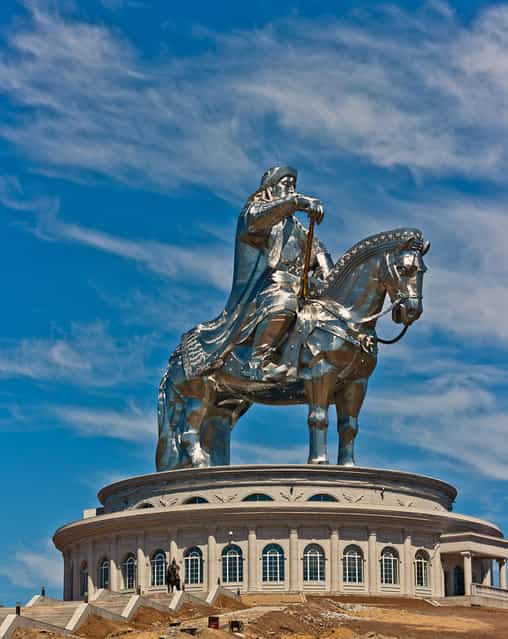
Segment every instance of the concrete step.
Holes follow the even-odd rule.
[[[172,600],[174,596],[176,591],[172,593],[162,592],[152,592],[146,591],[148,592],[143,592],[143,597],[148,599],[152,599],[164,603],[168,603]]]
[[[93,606],[103,609],[107,610],[116,614],[121,615],[128,603],[131,597],[122,597],[117,599],[101,599],[91,602]]]
[[[0,625],[3,620],[10,614],[15,614],[15,608],[13,607],[0,607]]]
[[[32,619],[60,627],[65,628],[72,617],[75,611],[81,602],[63,602],[58,605],[49,606],[49,605],[31,607],[22,609],[22,615]]]

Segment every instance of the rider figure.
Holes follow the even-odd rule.
[[[320,223],[324,216],[322,203],[317,199],[296,193],[297,171],[290,167],[273,167],[264,173],[259,188],[249,199],[240,217],[239,240],[258,250],[266,260],[266,268],[261,277],[259,288],[246,319],[247,328],[255,318],[255,330],[250,361],[244,372],[255,379],[267,379],[276,378],[287,373],[287,365],[277,362],[277,352],[296,316],[308,231],[297,219],[294,214],[298,211],[305,211],[310,219]],[[333,264],[330,255],[322,243],[314,239],[310,267],[315,277],[326,278]],[[242,333],[251,333],[244,325]]]
[[[296,211],[303,211],[319,224],[324,216],[322,203],[317,199],[295,192],[297,171],[290,166],[270,168],[262,177],[260,186],[248,199],[239,217],[236,235],[234,272],[231,292],[223,312],[214,320],[200,324],[182,337],[181,352],[184,370],[188,380],[221,367],[236,345],[251,346],[250,362],[243,367],[243,374],[255,380],[273,379],[282,376],[288,370],[285,364],[278,362],[278,351],[297,313],[308,231],[295,217]],[[332,267],[332,260],[324,245],[314,238],[312,245],[310,269],[315,277],[325,279]]]

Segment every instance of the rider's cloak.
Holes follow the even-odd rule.
[[[248,343],[256,327],[265,317],[283,310],[297,311],[300,282],[303,265],[303,258],[308,231],[295,217],[296,206],[292,198],[283,198],[268,203],[249,200],[239,216],[236,233],[233,281],[231,291],[225,307],[221,314],[213,320],[200,324],[182,336],[180,348],[185,372],[188,378],[196,377],[221,366],[229,352],[237,344]],[[316,268],[318,255],[327,253],[326,248],[315,238],[312,249],[311,269]],[[252,224],[254,218],[264,220],[263,229]]]

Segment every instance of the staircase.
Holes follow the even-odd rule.
[[[82,602],[70,601],[72,602],[57,602],[50,603],[46,602],[23,608],[21,614],[25,617],[41,622],[62,628],[66,627],[72,618],[78,607]]]
[[[90,602],[95,607],[103,609],[117,615],[121,616],[130,600],[131,600],[132,594],[121,594],[105,592],[96,599]]]

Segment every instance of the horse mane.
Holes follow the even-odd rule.
[[[342,256],[336,263],[330,272],[324,284],[320,290],[320,296],[326,293],[329,288],[340,285],[356,267],[370,257],[379,253],[395,248],[400,244],[405,242],[411,238],[415,240],[414,244],[415,248],[423,249],[423,234],[419,229],[403,227],[389,231],[375,234],[368,237],[355,244],[347,251]]]

